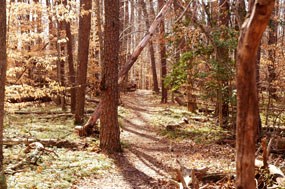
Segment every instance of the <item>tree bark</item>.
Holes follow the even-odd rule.
[[[124,78],[135,62],[142,51],[149,41],[153,35],[158,25],[161,21],[162,19],[168,11],[173,1],[174,0],[169,0],[164,6],[158,14],[153,22],[150,27],[147,34],[144,37],[139,44],[135,49],[131,56],[128,60],[126,65],[120,70],[119,75],[119,80],[118,78],[119,85],[123,80]],[[102,110],[101,103],[102,102],[100,102],[91,116],[83,127],[81,133],[84,133],[84,137],[92,134],[92,133],[87,132],[87,130],[92,131],[90,128],[94,127],[97,121],[100,116]]]
[[[79,24],[79,33],[78,40],[79,38],[78,47],[78,58],[77,79],[76,99],[75,120],[75,124],[83,124],[84,122],[84,115],[85,97],[85,93],[87,78],[87,67],[88,63],[89,47],[90,32],[91,26],[91,13],[87,13],[85,12],[91,10],[92,6],[92,1],[88,0],[81,0],[80,3],[80,7],[84,9],[85,10],[80,13]]]
[[[7,62],[6,41],[6,24],[7,26],[6,19],[6,0],[0,0],[0,5],[1,3],[0,10],[0,75],[0,125],[0,188],[3,189],[7,189],[7,186],[3,169],[3,138],[4,118],[4,108],[5,90],[6,78]]]
[[[237,153],[236,161],[237,179],[236,185],[237,189],[255,189],[254,170],[256,131],[258,123],[258,103],[256,81],[256,57],[259,44],[263,33],[266,27],[272,12],[274,5],[274,0],[256,0],[252,7],[252,10],[250,15],[243,24],[239,39],[237,54],[237,135],[236,139]]]
[[[117,152],[121,151],[120,138],[120,132],[118,120],[118,99],[119,95],[118,88],[118,77],[119,55],[119,48],[120,44],[119,39],[120,24],[119,17],[119,0],[105,0],[105,8],[104,6],[105,13],[104,36],[104,51],[103,49],[104,57],[102,67],[102,78],[100,86],[101,90],[101,102],[100,129],[100,148],[104,151],[111,153]]]

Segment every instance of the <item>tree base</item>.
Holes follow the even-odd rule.
[[[7,189],[7,184],[4,172],[0,172],[0,189]]]

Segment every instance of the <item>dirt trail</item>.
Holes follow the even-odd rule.
[[[173,142],[163,137],[158,135],[157,127],[155,128],[152,124],[154,116],[161,114],[162,109],[165,109],[154,97],[150,91],[139,90],[139,91],[122,96],[123,106],[129,111],[123,119],[121,135],[121,139],[124,147],[124,152],[118,155],[113,156],[115,167],[111,169],[108,173],[101,177],[97,178],[85,179],[77,188],[93,189],[98,188],[111,189],[115,188],[119,189],[158,188],[175,188],[166,180],[169,180],[173,174],[174,170],[177,166],[175,162],[177,157],[183,161],[188,161],[190,156],[195,159],[199,158],[201,159],[205,153],[211,154],[211,149],[207,148],[202,149],[198,146],[194,146],[191,141],[177,142]]]

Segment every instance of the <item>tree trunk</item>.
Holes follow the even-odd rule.
[[[219,115],[219,123],[220,127],[226,128],[228,123],[229,111],[229,88],[228,84],[229,82],[229,78],[225,76],[224,69],[227,73],[228,72],[227,68],[230,62],[229,53],[228,47],[218,45],[217,48],[217,60],[219,63],[220,70],[218,74],[222,74],[219,77],[218,81],[219,85],[218,93]],[[228,0],[219,0],[219,11],[218,15],[219,17],[219,21],[218,26],[221,28],[225,28],[229,27],[230,14],[229,13],[229,4]],[[221,34],[220,34],[222,39],[225,39],[229,38],[227,31],[225,31],[221,30]]]
[[[77,78],[76,101],[75,120],[75,124],[83,124],[84,122],[84,115],[85,97],[85,93],[87,78],[87,67],[88,63],[89,47],[89,43],[91,24],[91,13],[87,14],[86,15],[86,11],[83,15],[80,15],[79,22],[79,33],[78,40],[79,38],[78,47],[78,59]],[[80,7],[87,11],[91,10],[92,6],[92,1],[88,0],[81,0],[80,3]]]
[[[73,42],[71,30],[71,26],[70,22],[66,22],[66,37],[68,38],[67,45],[68,62],[69,76],[69,80],[71,87],[70,91],[71,97],[71,112],[74,113],[75,113],[76,99],[76,79],[76,75],[74,66],[73,55]],[[67,0],[64,0],[63,2],[66,7],[67,4]]]
[[[120,70],[119,74],[119,78],[118,80],[120,85],[126,75],[133,65],[144,48],[147,44],[151,37],[154,33],[158,25],[169,9],[171,4],[172,4],[173,0],[169,0],[165,5],[158,14],[149,29],[148,33],[144,37],[139,44],[135,49],[131,56],[128,60],[126,65]],[[87,122],[83,127],[81,132],[79,133],[83,133],[82,136],[88,136],[93,134],[87,131],[92,131],[92,127],[94,127],[97,121],[100,116],[102,109],[101,102],[100,102],[93,113],[89,118]]]
[[[61,34],[65,27],[65,21],[61,20],[60,19],[59,21],[57,17],[57,59],[57,74],[58,82],[61,87],[65,87],[65,62],[62,58],[65,54],[65,43],[60,43],[60,39],[64,37],[66,37]],[[58,95],[58,101],[63,111],[66,110],[65,92],[63,89]],[[60,2],[55,2],[58,3]]]
[[[101,15],[102,17],[101,13],[101,9],[100,0],[95,0],[95,8],[96,20],[97,24],[96,22],[98,36],[99,42],[99,62],[100,66],[101,66],[103,58],[102,56],[103,50],[103,36],[102,32]]]
[[[249,17],[244,21],[239,40],[237,54],[237,133],[236,141],[237,153],[236,163],[237,175],[237,180],[236,187],[239,189],[256,189],[254,177],[254,170],[256,131],[258,123],[258,104],[256,80],[256,57],[259,44],[263,33],[269,20],[274,4],[274,0],[262,1],[264,0],[256,0],[252,7],[253,8]]]
[[[102,66],[102,70],[101,91],[101,106],[102,104],[100,119],[100,148],[104,151],[111,153],[121,151],[120,138],[120,132],[118,120],[118,94],[119,96],[118,87],[118,76],[119,54],[119,22],[119,0],[105,0],[105,8],[104,6],[105,13],[104,36],[104,58]]]
[[[5,90],[6,78],[7,62],[6,41],[6,24],[7,26],[6,19],[6,0],[0,0],[0,5],[1,3],[0,10],[0,75],[0,125],[0,188],[3,189],[7,189],[7,186],[4,173],[3,166],[3,138],[4,118],[4,108]]]
[[[159,30],[160,34],[160,43],[159,41],[160,52],[161,70],[161,85],[162,89],[161,98],[161,103],[167,103],[167,90],[164,83],[165,78],[167,73],[166,58],[166,52],[165,37],[165,27],[164,20],[163,18],[160,24]],[[162,0],[158,0],[158,8],[160,9],[163,7],[164,3],[164,1]]]
[[[153,43],[150,39],[149,44],[149,51],[151,66],[153,82],[153,91],[157,93],[159,93],[158,81],[157,77],[156,66],[155,59],[155,55]],[[149,16],[149,15],[146,8],[146,2],[145,4],[144,0],[140,0],[140,5],[141,3],[143,13],[145,18],[146,27],[148,28],[150,27]]]

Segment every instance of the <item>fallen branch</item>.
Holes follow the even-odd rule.
[[[78,148],[79,144],[77,143],[71,142],[67,140],[49,139],[3,139],[3,145],[6,145],[10,146],[14,145],[23,144],[30,145],[32,143],[38,142],[42,144],[47,147],[50,146],[55,146],[59,148],[69,148],[73,149],[74,148]]]
[[[25,150],[25,153],[30,153],[26,158],[16,164],[9,167],[7,169],[5,172],[10,174],[13,173],[18,172],[15,170],[22,166],[26,164],[30,164],[37,165],[38,160],[39,160],[44,153],[52,153],[56,156],[58,157],[58,155],[52,150],[46,149],[42,143],[38,142],[34,142],[30,144],[29,144]]]
[[[280,169],[274,165],[270,164],[268,165],[269,173],[272,175],[276,178],[279,177],[284,178],[285,176],[281,169]],[[264,165],[263,161],[256,159],[255,160],[255,166],[259,168],[264,167]]]
[[[65,116],[75,115],[71,113],[64,113],[61,111],[47,111],[49,112],[45,111],[14,111],[10,113],[12,113],[22,115],[36,114],[41,115],[43,114],[44,116],[44,114],[49,115],[58,115],[62,116],[67,115]],[[89,114],[94,112],[91,110],[86,110],[84,113]]]
[[[159,25],[170,8],[173,1],[174,0],[169,0],[162,8],[155,18],[148,31],[133,52],[125,65],[119,72],[119,78],[118,83],[121,84],[128,72],[136,61],[142,51],[148,43],[151,38],[156,30],[157,26]],[[79,128],[79,126],[76,127],[77,131],[78,129],[78,134],[83,137],[84,136],[90,136],[92,133],[93,128],[96,124],[97,120],[100,118],[101,110],[101,103],[99,103],[96,108],[94,112],[91,116],[88,121],[83,127]]]

